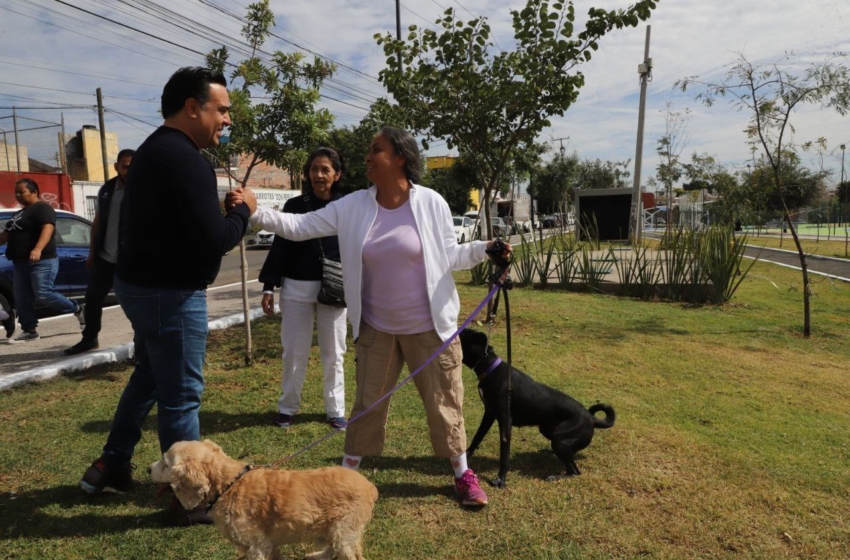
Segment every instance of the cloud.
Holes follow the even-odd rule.
[[[685,152],[708,152],[730,166],[742,166],[750,156],[743,131],[749,116],[722,102],[709,109],[671,87],[677,79],[692,75],[719,81],[739,51],[755,62],[771,62],[792,50],[805,61],[817,62],[837,51],[850,52],[850,5],[840,0],[756,0],[728,3],[661,0],[651,18],[650,56],[653,60],[653,81],[648,85],[642,175],[652,174],[657,161],[653,148],[665,125],[662,111],[669,100],[676,110],[693,109],[688,129],[693,136]],[[88,108],[63,110],[67,132],[97,121],[93,109],[95,88],[103,87],[107,108],[107,128],[118,133],[122,147],[136,147],[153,128],[139,121],[160,124],[157,101],[167,77],[179,66],[204,63],[199,55],[48,0],[10,0],[0,5],[0,82],[0,106],[35,104],[35,100],[86,106]],[[324,99],[321,103],[337,115],[337,125],[356,125],[373,98],[386,94],[376,79],[386,59],[373,37],[377,33],[396,33],[394,4],[360,0],[272,0],[277,22],[274,32],[288,41],[272,38],[265,49],[292,51],[295,43],[352,68],[341,66],[325,94],[350,104]],[[583,157],[634,161],[640,85],[636,68],[643,58],[646,23],[634,28],[618,30],[603,38],[591,62],[580,67],[587,80],[576,102],[540,139],[569,137],[569,147]],[[208,4],[244,15],[246,2],[157,0],[157,4],[179,14],[165,23],[121,3],[107,11],[103,2],[79,0],[74,5],[202,53],[239,37],[240,23]],[[401,0],[403,36],[409,25],[428,26],[448,7],[454,7],[464,20],[479,14],[487,17],[499,49],[513,48],[510,11],[523,9],[523,2],[499,0]],[[832,154],[825,160],[836,171],[835,150],[840,143],[850,143],[849,119],[817,108],[806,108],[793,115],[797,143],[826,136]],[[577,30],[590,7],[625,8],[629,2],[615,0],[576,3]],[[59,121],[59,110],[21,111],[21,115]],[[820,164],[816,157],[804,153],[804,161],[813,166]],[[432,149],[433,155],[441,155],[444,145]],[[0,108],[0,118],[10,111]]]

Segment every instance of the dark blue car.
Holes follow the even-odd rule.
[[[89,272],[85,264],[89,254],[91,234],[91,222],[75,214],[64,211],[56,211],[57,222],[55,231],[57,251],[59,262],[59,270],[55,283],[55,289],[67,297],[81,300],[84,296],[89,279]],[[14,307],[13,274],[13,264],[4,256],[5,244],[0,249],[0,304],[7,312]],[[0,232],[5,224],[17,210],[1,209],[0,214]],[[36,314],[42,316],[48,310],[37,305]]]

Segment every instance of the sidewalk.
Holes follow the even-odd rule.
[[[57,375],[86,369],[99,364],[126,361],[133,356],[132,328],[118,305],[104,309],[102,330],[99,336],[100,349],[74,356],[66,356],[63,351],[81,340],[81,331],[77,321],[71,314],[39,320],[38,332],[42,337],[34,341],[14,344],[0,339],[0,392],[22,383],[48,379]],[[209,325],[210,330],[219,329],[244,322],[241,284],[231,284],[212,288],[207,290]],[[256,280],[248,283],[248,293],[252,320],[263,315],[259,305],[263,288]]]

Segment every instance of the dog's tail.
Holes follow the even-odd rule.
[[[610,405],[598,403],[591,406],[588,410],[594,417],[594,428],[599,428],[604,429],[611,428],[614,424],[616,420],[615,410]],[[605,418],[603,419],[596,417],[596,413],[602,410],[605,414]]]

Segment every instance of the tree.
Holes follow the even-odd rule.
[[[580,163],[577,153],[564,156],[557,156],[547,163],[539,168],[533,173],[529,187],[529,191],[538,203],[538,209],[540,213],[545,214],[560,212],[565,208],[569,208],[572,204],[575,188],[578,178]]]
[[[586,159],[580,162],[577,170],[576,187],[583,190],[613,188],[627,188],[630,175],[628,168],[630,164],[630,159],[619,162],[597,159]]]
[[[383,45],[387,62],[379,77],[404,113],[406,125],[415,132],[425,134],[424,147],[433,138],[446,138],[449,148],[455,147],[474,163],[484,195],[487,228],[490,235],[490,199],[521,144],[532,142],[542,130],[550,125],[550,117],[562,115],[576,99],[585,79],[577,67],[590,60],[601,38],[611,30],[635,25],[649,17],[657,0],[640,0],[625,10],[608,11],[591,7],[585,29],[573,38],[575,14],[573,4],[543,0],[528,0],[524,9],[511,12],[516,43],[514,50],[504,50],[495,55],[489,25],[483,17],[464,23],[449,8],[436,23],[442,28],[438,31],[411,26],[407,40],[397,40],[390,34],[376,36],[378,43]]]
[[[690,163],[682,163],[681,168],[688,181],[687,185],[693,185],[704,188],[717,197],[714,203],[709,206],[709,215],[713,223],[721,223],[732,227],[736,220],[744,221],[749,219],[751,208],[751,198],[747,193],[746,185],[740,182],[735,174],[717,162],[716,158],[708,154],[701,154],[693,153]]]
[[[665,133],[657,140],[656,151],[660,160],[656,170],[658,180],[664,185],[667,195],[667,200],[672,202],[673,185],[681,177],[683,169],[679,160],[681,154],[691,138],[691,134],[687,132],[687,122],[690,117],[690,110],[678,111],[672,111],[672,102],[667,102],[664,109],[665,125]],[[665,222],[667,234],[670,234],[671,220],[667,219]]]
[[[760,158],[748,181],[748,185],[750,190],[756,198],[762,200],[764,208],[769,212],[775,212],[784,217],[784,210],[786,206],[791,212],[807,206],[822,198],[825,193],[825,182],[829,175],[829,170],[814,171],[804,167],[799,157],[793,153],[788,153],[783,156],[784,162],[780,171],[783,190],[778,189],[773,168],[766,158]]]
[[[267,0],[261,0],[248,6],[248,13],[241,33],[251,48],[251,56],[236,64],[230,63],[227,47],[213,49],[206,57],[207,68],[223,73],[227,67],[233,67],[230,80],[231,120],[228,141],[210,150],[210,154],[235,182],[245,188],[255,167],[264,162],[283,168],[288,168],[295,185],[300,185],[301,169],[309,150],[325,137],[334,117],[325,109],[317,109],[316,104],[319,100],[319,90],[324,80],[333,74],[334,66],[316,58],[312,64],[304,63],[302,54],[277,51],[269,55],[260,50],[276,21]],[[245,360],[248,365],[253,361],[247,290],[247,263],[245,259],[243,242],[240,246],[242,257],[243,309],[245,314],[246,340]],[[240,178],[234,176],[229,163],[233,157],[246,157],[248,161],[244,175]],[[268,60],[261,59],[259,54],[267,54]]]
[[[846,205],[850,204],[850,181],[845,181],[837,185],[835,193],[838,200],[842,205]]]
[[[676,81],[676,85],[684,91],[696,86],[702,90],[696,97],[707,106],[712,106],[718,98],[729,96],[732,104],[740,110],[745,110],[751,117],[745,130],[749,140],[759,146],[772,171],[774,183],[785,220],[794,240],[801,266],[804,298],[804,337],[811,335],[810,305],[811,292],[806,257],[792,220],[787,198],[791,196],[792,185],[785,182],[784,168],[787,164],[790,141],[786,141],[786,132],[794,132],[789,123],[792,114],[800,105],[815,104],[834,109],[842,116],[850,109],[850,72],[846,66],[835,62],[836,58],[813,64],[800,71],[794,68],[793,55],[787,54],[775,63],[763,65],[753,64],[740,52],[737,59],[730,67],[723,80],[716,82],[703,81],[695,76]]]
[[[469,209],[472,204],[472,200],[470,195],[472,185],[464,178],[462,170],[456,168],[459,164],[456,162],[453,166],[441,169],[436,169],[428,170],[423,177],[423,181],[424,185],[435,190],[445,198],[451,210],[454,215],[462,215]]]
[[[302,53],[264,53],[260,50],[276,21],[267,0],[262,0],[248,6],[246,23],[241,32],[251,47],[251,57],[235,64],[229,63],[229,54],[226,47],[212,50],[206,58],[208,68],[223,72],[227,66],[235,68],[231,74],[231,115],[233,123],[229,131],[229,141],[211,151],[218,161],[225,162],[235,155],[249,158],[244,175],[233,179],[245,187],[254,168],[262,162],[291,170],[296,186],[300,185],[300,170],[310,150],[326,137],[334,119],[328,110],[315,108],[319,98],[319,90],[325,79],[333,76],[334,66],[316,57],[312,63],[305,63]],[[267,54],[268,60],[260,59],[260,54]]]
[[[350,192],[370,187],[366,174],[365,157],[375,132],[374,130],[367,130],[364,126],[359,126],[336,128],[330,131],[328,142],[329,146],[338,151],[344,159],[345,167],[343,181],[344,192]]]

